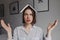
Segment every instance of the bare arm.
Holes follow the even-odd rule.
[[[57,26],[58,20],[55,20],[54,23],[49,23],[47,30],[46,38],[47,37],[49,37],[50,35],[50,40],[51,40],[51,34],[52,30]]]
[[[7,31],[8,36],[8,40],[12,40],[12,30],[9,23],[8,24],[7,26],[3,19],[2,18],[1,22],[1,26]]]

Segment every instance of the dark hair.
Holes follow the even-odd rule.
[[[23,23],[25,23],[24,16],[25,11],[28,9],[30,9],[31,10],[33,14],[32,13],[33,19],[33,20],[31,24],[32,24],[32,25],[36,23],[36,13],[29,5],[28,7],[24,9],[22,16],[23,18],[22,17]]]

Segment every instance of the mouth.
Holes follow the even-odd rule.
[[[30,20],[27,20],[27,22],[30,22]]]

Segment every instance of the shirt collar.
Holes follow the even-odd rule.
[[[24,26],[22,26],[22,29],[26,34],[30,34],[25,30]],[[35,27],[35,26],[34,24],[30,30],[31,32]]]

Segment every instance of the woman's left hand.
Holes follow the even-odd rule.
[[[47,32],[46,37],[50,35],[51,37],[51,31],[57,26],[58,20],[55,20],[54,23],[49,23],[47,30]]]
[[[47,30],[47,32],[50,32],[57,26],[58,20],[55,20],[54,23],[49,23]]]

